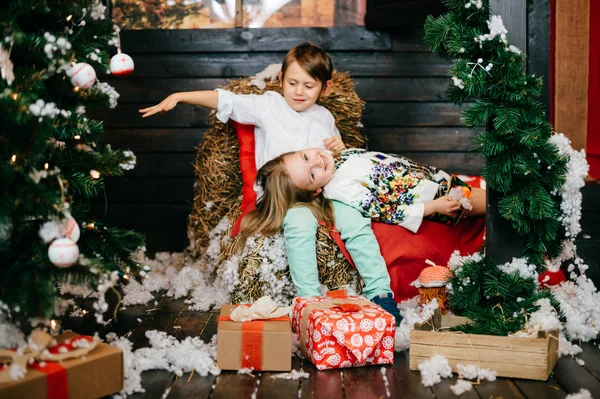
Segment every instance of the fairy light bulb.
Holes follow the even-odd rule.
[[[74,92],[77,93],[81,90],[80,89],[78,86],[75,86],[73,89]]]
[[[75,135],[74,138],[76,140],[78,140],[82,137],[79,135]]]
[[[100,172],[99,172],[95,170],[90,170],[90,176],[94,179],[99,179],[100,177]]]
[[[68,22],[72,19],[72,15],[68,15],[70,16],[67,16],[66,21]]]
[[[13,93],[10,95],[12,99],[16,101],[18,98],[18,93]]]
[[[47,163],[44,164],[44,169],[47,170],[49,169],[49,164]]]
[[[11,163],[15,163],[16,161],[16,154],[13,154],[11,157]]]

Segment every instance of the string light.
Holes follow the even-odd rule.
[[[18,97],[18,93],[13,93],[10,95],[12,99],[16,101]]]
[[[80,89],[78,86],[75,86],[73,89],[74,92],[77,93],[81,90]]]
[[[16,154],[13,154],[11,157],[11,163],[15,163],[16,161]]]
[[[75,135],[74,138],[76,140],[78,140],[82,137],[79,135]]]
[[[124,274],[123,277],[123,279],[128,280],[129,280],[129,276],[126,274]]]
[[[89,228],[90,230],[95,228],[94,222],[90,223],[87,225],[88,230]]]
[[[68,15],[70,16],[67,16],[66,21],[68,22],[72,19],[72,15]]]
[[[90,176],[94,179],[99,179],[100,177],[100,172],[99,172],[95,170],[90,170]]]
[[[89,312],[86,310],[82,310],[82,314],[85,315]]]
[[[47,170],[49,169],[49,164],[47,163],[44,164],[44,169]]]

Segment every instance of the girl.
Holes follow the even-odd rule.
[[[344,202],[359,210],[364,215],[373,219],[402,226],[413,232],[417,231],[424,217],[428,217],[456,223],[466,207],[469,215],[485,215],[485,194],[483,190],[474,188],[438,169],[417,164],[405,158],[361,149],[345,150],[335,159],[329,151],[313,148],[304,150],[288,153],[274,159],[268,163],[259,171],[260,183],[265,192],[260,206],[254,214],[248,215],[248,221],[241,224],[245,234],[250,235],[258,231],[270,232],[278,225],[288,209],[298,203],[308,203],[318,213],[328,215],[328,199]],[[270,221],[260,219],[272,214]]]
[[[255,155],[257,169],[280,154],[312,146],[338,152],[345,149],[331,113],[315,102],[331,87],[333,68],[330,58],[320,47],[310,43],[303,43],[290,50],[285,57],[279,74],[283,95],[275,92],[267,92],[262,95],[239,95],[223,90],[174,93],[157,105],[139,111],[145,117],[171,110],[179,103],[197,105],[217,109],[217,118],[224,123],[230,118],[240,123],[255,125]],[[364,294],[396,317],[397,324],[401,318],[390,287],[390,280],[385,263],[370,225],[370,219],[364,217],[356,209],[335,201],[333,216],[330,208],[325,216],[329,222],[334,222],[365,284]],[[280,216],[278,229],[283,225],[289,266],[297,295],[303,297],[320,295],[316,254],[316,235],[318,224],[314,211],[321,208],[297,206]]]

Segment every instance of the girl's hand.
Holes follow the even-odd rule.
[[[336,154],[342,152],[340,151],[346,150],[346,147],[342,140],[340,136],[332,136],[334,137],[327,138],[323,140],[324,145],[326,149],[331,151]]]
[[[448,196],[443,196],[433,201],[434,209],[434,213],[438,213],[446,215],[450,215],[453,212],[458,210],[462,207],[459,202],[455,200],[451,200]]]
[[[163,113],[169,111],[175,107],[178,103],[177,99],[176,94],[172,94],[166,98],[161,102],[157,105],[139,110],[140,113],[143,113],[142,117],[145,118],[160,112]]]

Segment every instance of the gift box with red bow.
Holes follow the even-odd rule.
[[[122,391],[124,378],[123,357],[120,349],[100,342],[92,337],[79,335],[69,331],[54,337],[40,331],[34,331],[29,338],[30,345],[25,349],[0,351],[0,398],[22,398],[81,399],[102,397]]]
[[[292,320],[293,333],[298,334],[300,349],[304,354],[319,370],[362,366],[369,365],[392,364],[394,359],[395,320],[393,316],[375,304],[361,297],[349,296],[343,291],[334,291],[323,297],[295,298],[293,303]]]
[[[291,371],[292,335],[289,314],[289,307],[279,307],[267,297],[262,297],[253,306],[237,305],[224,305],[221,309],[217,332],[217,366],[223,370],[234,370],[247,369],[269,371]],[[266,308],[262,307],[263,312],[260,312],[261,304],[267,304]]]

